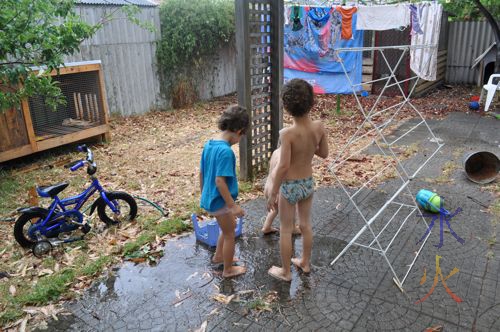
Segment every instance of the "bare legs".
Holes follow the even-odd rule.
[[[272,224],[274,220],[278,214],[278,210],[273,210],[275,211],[269,211],[267,215],[261,231],[262,231],[264,235],[266,235],[279,232],[279,229],[272,227]],[[301,233],[301,229],[299,224],[297,220],[295,220],[295,225],[292,234],[296,235],[300,235]],[[297,206],[296,211],[296,216],[298,216],[298,204]]]
[[[280,248],[282,267],[272,266],[267,273],[274,277],[286,281],[291,281],[291,268],[292,246],[292,233],[294,228],[293,221],[295,210],[294,204],[293,206],[284,198],[280,194],[279,201],[280,227]]]
[[[303,249],[302,258],[293,258],[291,262],[306,273],[310,273],[310,262],[312,251],[313,234],[312,230],[311,219],[311,210],[313,194],[305,200],[298,202],[298,213],[300,224],[300,228],[302,232]]]
[[[275,233],[279,231],[277,228],[272,227],[272,224],[274,220],[278,214],[278,211],[276,210],[272,210],[274,211],[269,211],[267,215],[263,226],[261,231],[262,231],[264,235]]]
[[[284,198],[280,194],[279,203],[279,209],[281,225],[280,226],[280,248],[282,267],[272,266],[268,273],[274,277],[286,281],[291,281],[291,262],[306,273],[310,273],[310,262],[312,251],[312,246],[313,236],[310,215],[313,195],[304,200],[298,202],[297,212],[300,224],[300,228],[302,232],[303,252],[301,258],[292,258],[292,234],[295,228],[293,222],[295,212],[295,208]]]
[[[217,220],[222,233],[219,237],[217,244],[216,250],[213,261],[216,262],[221,256],[223,259],[224,266],[223,273],[223,277],[234,277],[242,274],[246,272],[246,267],[242,266],[233,266],[235,249],[235,235],[234,216],[230,213],[218,216],[217,215]]]

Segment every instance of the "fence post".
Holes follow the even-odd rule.
[[[236,35],[237,57],[237,86],[238,104],[246,109],[251,120],[252,118],[251,85],[250,78],[250,60],[249,35],[249,25],[248,0],[236,0],[235,6],[236,22]],[[240,149],[240,179],[247,180],[252,177],[252,132],[251,128],[247,132],[246,136],[241,139],[239,147]]]
[[[283,43],[284,27],[284,0],[272,0],[271,7],[272,12],[271,21],[272,25],[271,56],[272,69],[271,76],[272,79],[271,84],[271,148],[273,152],[278,146],[279,136],[279,132],[283,126],[283,108],[280,94],[283,83],[283,69],[284,47]]]

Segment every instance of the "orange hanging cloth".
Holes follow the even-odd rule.
[[[357,12],[357,8],[356,7],[346,8],[342,8],[341,6],[337,6],[336,9],[342,16],[341,38],[347,40],[352,39],[352,16]]]

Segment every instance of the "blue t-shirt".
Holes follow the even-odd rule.
[[[200,163],[200,168],[203,178],[203,190],[201,196],[200,206],[208,212],[214,212],[224,207],[226,204],[219,191],[216,186],[216,177],[225,177],[228,188],[233,199],[236,200],[238,193],[238,184],[236,174],[236,159],[229,143],[223,140],[209,140],[204,147]]]

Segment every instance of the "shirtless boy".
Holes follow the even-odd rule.
[[[312,161],[314,154],[325,159],[328,155],[328,146],[324,126],[320,121],[313,121],[308,115],[314,104],[313,87],[305,81],[300,79],[293,79],[284,85],[282,97],[284,108],[293,118],[293,125],[282,130],[280,134],[281,148],[279,161],[274,170],[273,181],[267,202],[268,211],[279,209],[280,219],[280,250],[282,267],[272,266],[267,273],[274,277],[286,281],[291,281],[291,262],[306,273],[310,272],[310,263],[313,238],[311,222],[311,210],[314,187],[314,182],[312,176]],[[292,234],[294,227],[293,223],[295,211],[295,205],[297,205],[298,215],[303,243],[303,252],[301,258],[292,258]]]

